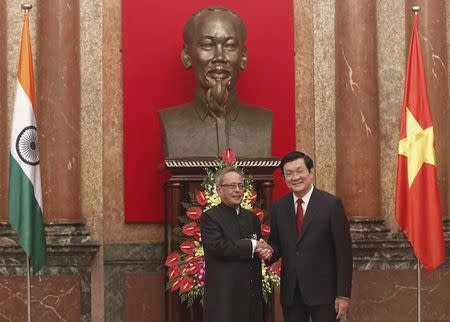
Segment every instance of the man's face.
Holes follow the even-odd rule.
[[[188,61],[193,67],[195,75],[199,86],[206,90],[212,89],[207,95],[213,97],[207,97],[209,100],[216,101],[219,106],[225,104],[228,98],[228,91],[234,89],[239,75],[240,70],[244,68],[246,64],[246,50],[239,30],[237,18],[226,12],[208,12],[203,14],[198,18],[196,30],[194,30],[191,42],[184,50],[188,57]]]
[[[233,208],[238,208],[243,198],[244,193],[243,188],[243,180],[240,174],[235,172],[227,172],[223,177],[223,181],[221,185],[217,189],[219,196],[224,203],[229,206]]]
[[[283,175],[287,186],[296,196],[300,198],[304,196],[310,189],[314,179],[314,169],[308,170],[305,163],[304,158],[300,158],[286,163],[283,168]]]

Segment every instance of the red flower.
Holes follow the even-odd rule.
[[[197,220],[201,217],[202,211],[202,209],[198,207],[191,207],[186,210],[186,214],[189,218],[193,220]]]
[[[269,235],[271,230],[269,225],[267,225],[263,224],[262,226],[261,224],[261,232],[263,236],[265,236]]]
[[[177,266],[174,267],[168,271],[168,276],[169,280],[173,280],[179,276],[181,272],[181,268]]]
[[[269,269],[279,276],[281,275],[281,260],[279,260],[273,264],[269,267]]]
[[[230,164],[234,162],[236,157],[235,154],[235,152],[229,147],[225,149],[222,155],[222,159],[226,164]]]
[[[192,262],[196,262],[200,260],[203,256],[202,256],[189,255],[185,257],[184,262],[185,262],[187,266],[188,265]]]
[[[182,278],[181,278],[177,280],[172,284],[171,291],[174,292],[178,289],[180,288],[182,280]]]
[[[176,266],[180,260],[180,255],[176,252],[172,252],[172,253],[168,255],[166,260],[165,265],[166,266],[170,268],[172,268]]]
[[[185,293],[189,291],[193,286],[193,281],[192,279],[188,277],[185,277],[181,279],[180,286],[180,291],[181,293]]]
[[[249,202],[253,207],[256,203],[257,199],[257,195],[256,191],[252,190],[249,194]]]
[[[190,240],[186,240],[182,243],[181,243],[179,247],[182,252],[188,255],[192,255],[193,254],[193,250],[195,247],[194,241]]]
[[[203,191],[198,191],[195,196],[196,200],[200,206],[205,206],[207,203],[206,193]]]
[[[259,221],[262,223],[264,217],[264,213],[260,208],[254,207],[256,208],[252,208],[254,209],[252,210],[254,214],[258,217]]]
[[[201,235],[200,228],[199,230],[195,232],[193,237],[194,237],[195,240],[200,242],[201,240]]]
[[[187,270],[188,274],[191,275],[195,275],[200,269],[201,268],[199,263],[197,262],[191,264],[190,265]]]
[[[190,237],[194,236],[194,235],[198,230],[199,232],[199,227],[198,227],[196,222],[191,222],[183,226],[182,231],[186,236],[190,236]]]

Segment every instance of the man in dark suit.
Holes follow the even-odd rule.
[[[242,175],[233,167],[226,167],[216,178],[216,188],[223,203],[205,212],[201,219],[201,235],[205,253],[206,267],[203,313],[203,322],[262,322],[262,300],[261,261],[257,254],[263,248],[268,246],[260,241],[261,234],[259,219],[251,212],[240,207],[244,192],[244,188]]]
[[[296,151],[287,154],[282,160],[280,165],[287,187],[292,191],[273,204],[271,215],[271,233],[268,241],[273,250],[271,263],[282,257],[281,282],[281,301],[285,322],[309,322],[310,317],[313,322],[323,322],[338,321],[346,314],[351,294],[352,278],[352,256],[351,239],[348,222],[341,201],[335,196],[314,187],[314,171],[312,159],[303,153]]]

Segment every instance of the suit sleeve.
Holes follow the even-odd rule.
[[[279,259],[281,255],[280,250],[280,243],[278,225],[278,216],[275,205],[273,205],[271,211],[271,219],[270,224],[271,228],[270,233],[268,240],[268,244],[272,247],[273,251],[272,258],[266,263],[269,265],[273,264],[275,262]]]
[[[218,222],[213,219],[209,213],[204,213],[201,219],[201,234],[203,246],[206,252],[207,252],[213,256],[222,258],[226,260],[247,259],[252,259],[252,243],[250,239],[241,239],[234,241],[226,239]]]
[[[332,216],[331,223],[332,234],[333,238],[336,257],[337,283],[337,296],[341,296],[351,298],[352,278],[352,268],[353,264],[351,238],[349,225],[341,200],[337,199],[336,202],[336,213]]]

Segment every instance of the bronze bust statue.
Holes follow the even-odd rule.
[[[165,154],[165,158],[200,157],[219,157],[225,148],[231,147],[239,157],[271,157],[272,112],[264,108],[246,105],[240,102],[236,90],[236,84],[240,71],[246,67],[247,61],[247,50],[245,46],[246,34],[246,28],[240,17],[228,9],[221,7],[207,7],[192,15],[185,25],[183,34],[184,44],[182,51],[182,62],[186,69],[193,68],[196,80],[195,96],[192,102],[159,111],[159,116],[162,128]]]

